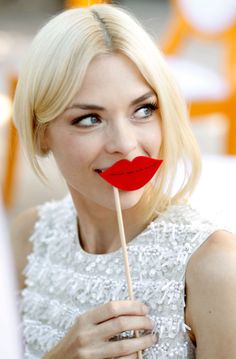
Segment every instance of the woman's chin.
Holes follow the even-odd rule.
[[[121,208],[122,210],[126,210],[131,208],[137,205],[139,201],[140,201],[144,191],[143,189],[141,189],[134,191],[130,191],[128,192],[120,190],[119,193]]]

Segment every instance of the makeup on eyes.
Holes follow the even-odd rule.
[[[97,120],[98,121],[102,121],[101,116],[100,116],[96,113],[90,113],[74,118],[71,122],[72,125],[78,125],[82,128],[90,128],[96,126],[96,122],[93,123],[89,125],[79,125],[79,123],[80,123],[84,120],[91,118],[92,119],[93,118]],[[153,112],[159,108],[158,103],[157,101],[153,101],[138,106],[136,110],[134,111],[134,115],[131,116],[132,119],[136,117],[135,114],[142,109],[146,109],[150,110],[150,114],[147,114],[146,116],[142,116],[138,118],[141,120],[144,119],[144,120],[152,116]]]
[[[158,105],[157,101],[153,102],[150,102],[140,106],[136,109],[135,113],[140,110],[144,108],[147,108],[153,112],[154,111],[158,109]]]

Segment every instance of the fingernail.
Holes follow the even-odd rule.
[[[157,343],[158,341],[158,337],[155,333],[153,336],[152,334],[152,339],[153,343]]]
[[[145,305],[143,305],[143,310],[146,315],[149,311],[149,307],[148,307]]]
[[[152,328],[154,328],[156,324],[152,319],[151,323],[152,321]]]

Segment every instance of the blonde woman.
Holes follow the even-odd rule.
[[[189,126],[185,105],[158,49],[150,37],[136,20],[124,10],[112,5],[95,5],[88,8],[68,10],[58,15],[42,28],[34,40],[20,75],[15,98],[14,118],[32,167],[38,175],[46,177],[38,161],[40,156],[53,155],[71,193],[63,200],[44,204],[21,215],[16,222],[14,232],[19,278],[22,288],[22,317],[25,342],[25,359],[137,358],[137,351],[143,350],[143,358],[169,358],[232,359],[236,357],[236,239],[234,235],[221,229],[202,217],[187,202],[198,180],[200,169],[199,151]],[[163,164],[154,179],[142,188],[134,191],[119,191],[124,218],[135,301],[127,301],[128,297],[112,187],[99,176],[100,172],[122,159],[132,160],[138,156],[163,159]],[[182,163],[185,169],[183,180],[177,189],[173,186],[178,166]],[[140,338],[133,337],[133,330],[140,330]]]

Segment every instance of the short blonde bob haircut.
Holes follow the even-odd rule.
[[[190,127],[185,104],[163,58],[154,41],[137,20],[125,10],[114,5],[102,4],[88,7],[71,9],[63,12],[53,18],[39,31],[34,40],[21,70],[15,96],[14,109],[14,119],[32,167],[39,176],[45,177],[38,161],[38,156],[46,155],[47,151],[43,148],[41,139],[48,123],[61,114],[72,101],[79,90],[88,67],[93,58],[98,55],[116,53],[122,54],[129,58],[136,66],[144,78],[157,95],[159,100],[163,140],[161,145],[160,156],[164,161],[159,170],[155,186],[148,185],[146,193],[148,198],[150,211],[148,218],[155,217],[154,213],[162,212],[170,204],[177,204],[185,201],[192,192],[198,180],[201,167],[200,153]],[[173,191],[176,174],[180,163],[183,164],[184,172],[183,179],[177,190]]]

